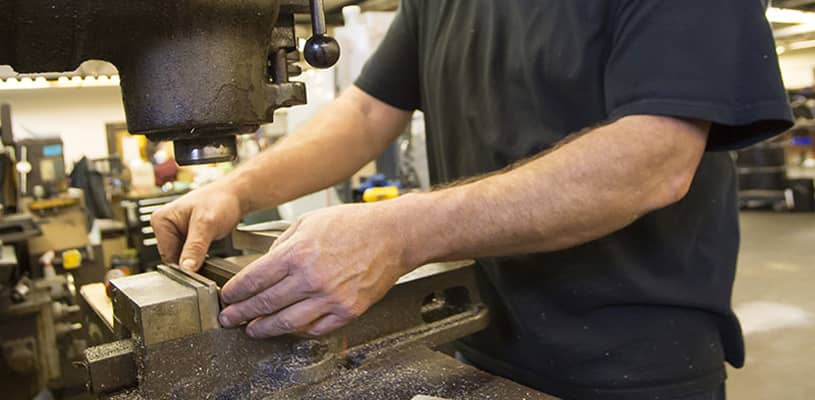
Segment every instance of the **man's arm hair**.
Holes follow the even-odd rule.
[[[352,86],[293,134],[286,137],[267,150],[250,160],[227,177],[228,187],[236,192],[241,200],[244,213],[273,207],[285,202],[333,185],[349,177],[384,151],[404,130],[411,117],[411,112],[395,108]]]
[[[562,250],[602,237],[627,226],[646,213],[668,206],[682,199],[687,193],[705,150],[710,123],[655,116],[631,116],[571,137],[555,149],[502,171],[429,193],[406,196],[395,201],[393,207],[401,207],[400,217],[412,222],[404,235],[411,246],[412,263],[416,265],[432,261]]]

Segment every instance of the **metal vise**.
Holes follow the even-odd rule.
[[[230,260],[209,259],[201,275],[163,266],[157,271],[112,281],[114,329],[122,340],[89,349],[85,361],[89,373],[91,390],[103,397],[118,399],[411,399],[418,395],[452,398],[483,399],[506,398],[552,399],[530,389],[459,363],[454,359],[430,349],[485,328],[489,314],[479,299],[469,262],[429,265],[403,277],[387,296],[356,321],[329,336],[317,338],[283,337],[270,340],[252,340],[240,329],[222,329],[215,319],[220,309],[217,292],[218,284],[236,273],[251,257]],[[252,231],[249,242],[266,249],[275,236]]]
[[[73,71],[85,60],[100,59],[114,63],[120,72],[122,91],[129,132],[147,135],[152,141],[173,140],[177,162],[182,165],[233,160],[236,154],[235,134],[253,132],[261,123],[272,122],[274,109],[306,103],[306,93],[302,83],[289,81],[289,77],[301,72],[292,62],[299,60],[294,31],[294,13],[311,13],[314,32],[304,52],[307,60],[314,66],[323,68],[333,65],[339,57],[339,45],[326,35],[322,0],[132,0],[126,1],[92,0],[49,1],[41,0],[0,0],[0,65],[9,65],[19,73]]]

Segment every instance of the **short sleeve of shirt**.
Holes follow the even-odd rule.
[[[712,122],[708,146],[710,150],[729,150],[749,145],[781,133],[792,125],[792,117],[781,77],[772,34],[760,0],[618,0],[613,29],[613,44],[605,71],[605,99],[610,118],[614,119],[635,114],[658,115],[700,119]]]
[[[418,22],[415,7],[409,0],[403,0],[397,13],[384,39],[364,67],[355,85],[368,94],[396,108],[410,111],[420,108],[421,100],[419,85],[419,68],[417,24]]]

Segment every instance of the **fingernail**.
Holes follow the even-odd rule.
[[[182,261],[181,266],[183,268],[190,271],[194,270],[196,266],[196,262],[194,260],[190,259],[186,259]]]
[[[228,317],[223,313],[222,312],[219,316],[219,320],[221,325],[225,327],[231,327],[231,323]]]

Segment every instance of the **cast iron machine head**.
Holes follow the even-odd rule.
[[[292,63],[299,59],[294,31],[294,13],[311,13],[314,32],[304,51],[306,60],[314,67],[328,68],[340,58],[337,42],[326,35],[322,0],[135,0],[123,1],[101,0],[0,0],[0,65],[9,65],[18,73],[32,73],[73,71],[84,61],[94,59],[109,61],[118,68],[129,131],[156,140],[174,140],[177,163],[184,165],[233,160],[236,153],[236,134],[253,132],[260,124],[273,121],[273,110],[306,103],[306,93],[303,83],[290,81],[288,77],[300,74],[300,69]]]

